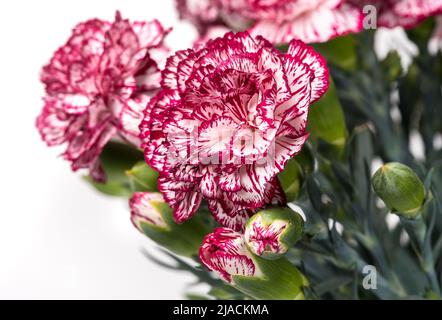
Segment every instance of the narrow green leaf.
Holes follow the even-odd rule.
[[[126,171],[126,175],[132,180],[137,191],[146,191],[153,192],[158,190],[157,187],[158,172],[153,169],[147,165],[145,161],[140,161],[135,164],[130,170]]]
[[[331,79],[330,84],[330,88],[324,96],[310,108],[308,124],[308,129],[311,134],[311,139],[320,139],[334,146],[339,150],[343,149],[346,143],[347,137],[347,131],[343,111],[339,100],[336,91],[333,81]]]
[[[327,42],[315,44],[314,47],[326,58],[327,62],[335,65],[343,69],[348,71],[352,71],[356,70],[357,64],[356,45],[356,41],[352,35],[345,36],[341,36]]]
[[[94,181],[89,177],[85,178],[95,189],[107,195],[125,197],[130,197],[135,190],[132,182],[126,174],[126,172],[133,167],[135,163],[142,161],[143,155],[141,151],[129,145],[118,142],[109,142],[105,147],[100,157],[100,160],[107,179],[105,183],[98,183]]]

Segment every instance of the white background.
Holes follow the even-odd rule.
[[[68,163],[57,157],[61,149],[48,149],[41,140],[34,126],[35,119],[41,109],[43,89],[39,81],[40,67],[48,61],[54,51],[67,40],[71,30],[78,22],[96,17],[103,19],[112,20],[118,8],[126,18],[141,20],[159,19],[166,26],[172,26],[176,29],[169,37],[169,44],[175,49],[188,47],[196,33],[191,27],[178,22],[172,0],[79,0],[73,1],[47,0],[31,1],[0,1],[0,170],[0,298],[113,299],[170,299],[181,298],[185,285],[192,281],[192,276],[166,270],[152,263],[141,254],[140,249],[144,247],[155,253],[155,246],[132,227],[124,201],[101,196],[80,180],[80,176],[70,171]]]

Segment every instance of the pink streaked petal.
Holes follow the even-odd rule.
[[[65,95],[60,95],[59,98],[62,102],[64,111],[69,114],[81,114],[85,113],[88,109],[92,102],[89,97],[82,94],[69,94]]]
[[[174,218],[177,223],[182,223],[191,218],[195,214],[199,207],[201,203],[202,199],[202,195],[194,190],[194,186],[192,183],[180,182],[172,180],[166,176],[162,175],[158,180],[158,187],[159,191],[163,194],[164,198],[169,205],[173,208],[174,212]]]
[[[238,191],[242,188],[239,175],[235,172],[227,173],[228,172],[223,172],[219,179],[219,185],[221,189],[222,190],[226,192],[234,192]]]
[[[231,275],[252,276],[255,274],[255,266],[252,260],[246,256],[240,256],[225,254],[220,254],[216,255],[210,259],[210,265],[212,266],[213,270],[218,272],[221,277],[227,282],[231,282]]]
[[[316,79],[324,78],[327,71],[317,55],[302,43],[292,43],[293,54],[284,54],[276,50],[263,38],[253,38],[245,33],[227,33],[224,37],[211,40],[201,48],[189,49],[181,58],[177,55],[169,59],[167,70],[162,73],[169,76],[158,95],[152,98],[140,127],[147,161],[169,181],[158,183],[166,201],[174,208],[179,221],[183,221],[194,212],[187,203],[201,202],[203,196],[217,221],[236,230],[242,230],[249,216],[262,207],[276,203],[282,204],[286,201],[281,187],[275,176],[284,168],[286,161],[300,150],[306,139],[306,121],[313,94],[320,96],[325,90]],[[221,162],[205,162],[210,155],[212,160],[221,160]],[[193,149],[194,141],[197,141],[197,149]],[[228,134],[219,139],[225,130]],[[193,129],[199,124],[198,131]]]
[[[139,137],[139,128],[141,121],[143,118],[143,112],[149,100],[149,96],[139,96],[135,98],[127,100],[119,117],[122,135],[127,139],[133,144],[138,147],[140,143]]]
[[[215,220],[221,225],[232,229],[238,231],[244,230],[247,220],[254,214],[254,210],[244,208],[244,207],[235,204],[224,195],[221,199],[213,200],[207,200],[207,202]]]
[[[442,0],[403,0],[401,1],[396,1],[393,8],[396,13],[402,16],[407,17],[413,17],[424,18],[441,13],[442,13]]]
[[[259,20],[250,31],[252,35],[260,35],[274,43],[279,44],[287,43],[294,39],[299,39],[305,42],[310,43],[325,42],[338,36],[344,35],[350,33],[362,31],[362,14],[358,9],[344,4],[336,8],[330,8],[326,6],[322,6],[298,16],[287,22],[276,23],[271,20]]]
[[[88,168],[96,161],[105,145],[109,142],[116,132],[116,128],[109,123],[105,122],[92,131],[87,131],[79,132],[69,143],[67,149],[63,155],[65,159],[72,161],[72,167],[74,171],[83,168]]]
[[[286,164],[289,159],[293,157],[300,152],[303,146],[307,140],[310,134],[305,134],[299,137],[289,136],[281,136],[276,139],[275,148],[274,166],[272,166],[274,174],[280,172],[284,169]]]
[[[169,152],[169,156],[175,156],[177,157],[176,161],[181,161],[186,162],[192,159],[195,161],[194,157],[198,155],[193,154],[197,150],[196,139],[195,137],[197,133],[199,122],[191,119],[182,119],[178,120],[172,119],[168,119],[163,126],[163,131],[167,138],[170,144]]]
[[[262,192],[264,189],[265,181],[266,183],[265,177],[258,175],[255,169],[255,165],[244,165],[238,170],[238,174],[240,178],[242,189],[250,192],[254,192],[260,196],[258,197],[262,197]]]
[[[174,55],[170,56],[167,60],[165,68],[162,72],[162,80],[161,85],[163,88],[167,88],[175,91],[178,87],[178,77],[177,73],[179,64],[182,60],[187,59],[192,50],[188,49],[188,50],[177,51]]]
[[[170,170],[170,174],[172,174],[174,178],[175,179],[181,182],[198,183],[199,183],[200,180],[203,174],[202,174],[200,166],[186,165],[181,165],[176,167],[175,167]]]
[[[161,79],[161,74],[155,61],[149,59],[147,63],[143,66],[135,76],[136,87],[138,92],[146,94],[151,94],[156,93],[157,89],[159,89],[162,78]]]
[[[287,199],[284,191],[277,177],[275,177],[266,185],[265,196],[265,201],[267,205],[274,205],[285,206],[287,203]]]
[[[291,40],[287,53],[295,58],[300,60],[304,64],[308,65],[314,74],[314,78],[311,84],[311,101],[312,103],[316,101],[328,90],[329,84],[329,72],[324,58],[311,47],[298,40]],[[289,59],[290,64],[285,66],[288,72],[289,80],[289,84],[293,82],[296,77],[296,71],[293,70],[295,63]]]
[[[177,223],[182,223],[186,221],[192,217],[196,213],[200,206],[202,199],[202,195],[198,192],[186,192],[181,201],[174,206],[174,218]]]
[[[218,179],[217,175],[209,168],[206,171],[202,178],[200,182],[200,189],[202,194],[205,198],[206,199],[216,199],[218,195]]]
[[[133,23],[133,29],[135,33],[138,37],[139,41],[141,47],[155,47],[159,46],[167,35],[172,29],[165,30],[162,25],[159,21],[155,19],[155,20],[148,22],[137,22]]]
[[[69,138],[66,133],[69,127],[72,123],[72,119],[67,114],[63,112],[63,108],[58,100],[47,98],[45,100],[45,105],[41,113],[38,117],[36,121],[37,130],[38,129],[43,140],[50,146],[58,145],[63,143]]]
[[[214,117],[212,120],[204,122],[198,129],[198,148],[197,150],[199,157],[208,157],[217,156],[227,153],[227,157],[229,155],[229,151],[233,136],[235,134],[236,124],[231,118],[225,117]]]
[[[309,70],[307,66],[292,59],[287,56],[286,66],[288,82],[291,90],[292,90],[291,95],[287,100],[279,104],[276,108],[275,113],[278,119],[278,120],[285,121],[295,118],[300,114],[304,114],[307,112],[311,102],[311,87],[312,73],[306,72]]]
[[[210,234],[205,237],[199,252],[199,256],[201,261],[209,270],[217,272],[221,278],[230,283],[233,275],[252,276],[261,276],[261,272],[254,262],[251,255],[246,247],[242,234],[228,228],[217,228]]]

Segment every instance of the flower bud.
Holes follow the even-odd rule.
[[[206,236],[200,249],[199,253],[201,262],[210,270],[215,272],[225,281],[250,297],[257,299],[278,299],[283,300],[304,299],[303,287],[307,285],[307,281],[300,271],[286,259],[282,258],[277,260],[266,260],[252,254],[246,246],[243,236],[239,233],[227,228],[216,228],[214,232]]]
[[[297,213],[288,208],[270,208],[272,209],[262,210],[249,219],[244,235],[246,244],[252,253],[266,259],[275,259],[279,258],[287,252],[289,248],[293,246],[302,236],[303,220],[301,216]]]
[[[415,218],[420,212],[425,200],[425,189],[422,182],[415,172],[405,165],[398,163],[388,163],[381,167],[374,175],[372,179],[373,188],[379,197],[383,200],[386,205],[392,212],[407,218]]]
[[[160,229],[167,230],[168,227],[162,216],[161,211],[161,207],[164,203],[163,196],[159,193],[136,192],[129,201],[129,203],[131,210],[131,220],[134,225],[139,231],[143,232],[143,225],[146,225]]]
[[[129,201],[131,212],[131,220],[135,227],[156,243],[173,252],[180,255],[191,257],[196,255],[205,235],[210,231],[202,220],[196,217],[184,223],[179,225],[174,222],[172,209],[167,204],[160,193],[140,192],[136,192]]]

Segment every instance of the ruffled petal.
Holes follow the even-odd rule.
[[[194,191],[195,187],[192,183],[175,181],[165,176],[161,176],[158,180],[158,189],[163,195],[166,201],[173,209],[174,220],[178,223],[182,223],[192,217],[196,212],[200,206],[202,199],[202,195],[198,192]]]
[[[308,46],[304,43],[298,40],[291,40],[287,53],[293,57],[294,57],[295,61],[302,61],[302,63],[307,65],[314,74],[314,78],[311,84],[311,102],[313,103],[323,96],[328,89],[329,85],[329,72],[324,58],[312,48]],[[289,78],[288,80],[290,85],[296,82],[296,70],[295,63],[292,62],[285,66]],[[296,92],[296,89],[291,91]]]
[[[358,9],[344,4],[336,8],[325,6],[320,6],[315,9],[282,22],[276,23],[272,20],[258,20],[250,31],[254,35],[260,35],[274,43],[279,44],[287,43],[294,39],[299,39],[305,42],[310,43],[325,42],[336,37],[350,33],[356,33],[362,31],[362,14]]]

